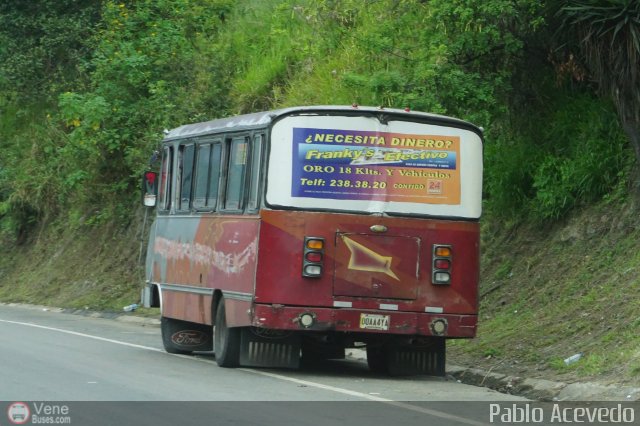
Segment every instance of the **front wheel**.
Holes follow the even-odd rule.
[[[240,328],[231,328],[227,327],[224,298],[221,298],[217,306],[215,320],[214,343],[215,358],[218,365],[226,368],[238,366],[239,362],[240,344]]]

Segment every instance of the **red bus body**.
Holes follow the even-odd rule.
[[[171,194],[164,213],[159,211],[152,229],[147,258],[147,289],[144,297],[146,306],[161,306],[164,344],[168,351],[185,352],[214,349],[214,330],[224,328],[224,339],[216,344],[225,345],[222,365],[297,366],[300,350],[304,356],[340,357],[346,347],[366,345],[372,369],[444,374],[444,339],[475,337],[478,313],[479,248],[479,212],[473,217],[377,212],[340,211],[330,207],[340,199],[320,199],[316,207],[270,205],[268,191],[279,191],[260,183],[257,207],[238,211],[178,212],[169,205],[180,197],[170,190],[179,178],[169,172],[166,192]],[[206,138],[217,133],[222,143],[240,130],[248,143],[243,149],[245,165],[251,162],[250,156],[263,155],[262,164],[243,178],[246,188],[253,172],[257,183],[276,176],[272,157],[276,138],[269,132],[277,118],[297,114],[347,115],[354,112],[345,108],[308,109],[271,113],[270,120],[254,116],[237,121],[237,126],[218,125],[171,138],[164,144],[176,147],[165,151],[167,168],[183,171],[176,154],[186,138],[198,147],[200,133]],[[404,120],[421,120],[471,132],[481,141],[479,129],[453,119],[396,112]],[[370,186],[357,175],[383,171],[372,166],[350,169],[350,185]],[[297,180],[317,191],[330,184],[321,173],[318,178],[306,177]],[[396,162],[384,163],[389,176],[400,170],[416,170]],[[459,148],[456,169],[465,167],[460,158],[471,157],[470,151]],[[250,144],[257,133],[267,143],[259,149]],[[215,324],[220,306],[224,303],[223,324]],[[367,108],[357,114],[376,116],[380,111]],[[394,183],[394,188],[416,187],[420,184]],[[348,190],[322,197],[347,197]],[[462,174],[461,184],[478,177]],[[413,150],[405,156],[419,158],[420,151]],[[314,151],[305,158],[320,156]],[[292,192],[298,189],[295,177]],[[303,170],[313,170],[306,163]]]

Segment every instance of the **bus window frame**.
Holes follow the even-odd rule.
[[[194,173],[193,185],[191,201],[192,209],[197,212],[200,211],[213,211],[207,206],[208,196],[207,198],[210,183],[211,165],[211,158],[213,147],[213,143],[206,141],[208,142],[197,143],[195,148]],[[196,199],[197,201],[196,193],[199,188],[200,168],[201,152],[205,147],[209,147],[208,158],[205,167],[206,175],[205,179],[203,205],[196,205]]]
[[[233,133],[225,134],[223,140],[224,145],[223,152],[221,157],[223,168],[221,168],[222,176],[219,195],[219,202],[220,208],[217,210],[229,214],[244,214],[246,209],[247,203],[248,188],[246,184],[249,167],[247,167],[251,154],[251,133]],[[241,190],[238,202],[238,208],[227,208],[227,197],[229,190],[229,177],[230,161],[232,161],[232,146],[235,141],[246,143],[245,161],[244,168],[240,185]]]
[[[247,186],[247,190],[246,213],[257,213],[262,206],[262,202],[263,190],[266,179],[265,178],[265,173],[266,169],[265,164],[266,141],[265,134],[261,132],[256,132],[251,135],[250,149],[249,151],[251,167],[250,165],[248,176],[249,184]],[[258,155],[257,164],[255,163],[256,153],[256,149],[259,145],[260,149]],[[253,181],[257,173],[257,180]],[[255,194],[252,193],[255,188]],[[259,138],[260,142],[256,143]],[[254,201],[255,205],[251,206]]]
[[[159,194],[157,211],[165,214],[169,212],[173,206],[172,198],[173,192],[174,162],[173,164],[174,156],[174,145],[165,145],[163,148],[163,152],[161,164]]]
[[[192,205],[194,181],[194,170],[196,161],[196,149],[195,151],[196,143],[191,139],[186,139],[185,141],[178,144],[177,167],[177,171],[178,171],[175,182],[175,211],[181,213],[189,213],[192,209]],[[191,177],[189,197],[186,208],[183,208],[182,191],[183,193],[184,161],[184,151],[189,147],[193,147],[193,162],[191,165]]]
[[[197,166],[199,158],[198,154],[202,146],[209,145],[210,147],[209,157],[208,161],[205,200],[205,206],[193,206],[194,197],[192,192],[191,207],[191,211],[198,213],[212,213],[220,210],[219,208],[220,204],[221,182],[224,176],[222,174],[224,147],[224,138],[218,137],[213,138],[209,137],[196,141],[196,157],[194,163],[194,170],[196,171],[193,190],[195,192],[197,180]],[[217,171],[218,175],[217,184],[217,192],[216,194],[215,205],[210,205],[210,196],[212,172],[212,160],[216,145],[220,150],[220,154],[217,165],[218,167]]]

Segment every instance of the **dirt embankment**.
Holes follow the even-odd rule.
[[[25,243],[18,245],[3,245],[0,249],[0,301],[29,303],[68,308],[103,310],[121,310],[123,306],[138,302],[143,281],[143,259],[146,242],[143,235],[144,212],[140,208],[128,223],[116,225],[112,223],[97,225],[79,224],[73,228],[64,224],[53,224],[44,229],[34,231]]]
[[[459,341],[450,345],[450,360],[455,364],[480,367],[486,371],[530,378],[546,379],[566,382],[593,381],[640,386],[640,255],[640,201],[634,199],[619,203],[601,203],[574,214],[563,222],[550,225],[505,225],[486,222],[483,229],[481,303],[478,338],[472,341]],[[578,354],[579,361],[565,364],[565,359]]]

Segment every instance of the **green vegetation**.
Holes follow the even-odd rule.
[[[478,340],[454,343],[453,350],[455,361],[508,372],[514,375],[538,376],[572,380],[579,378],[596,377],[617,382],[639,383],[640,377],[640,338],[636,330],[640,322],[640,252],[638,248],[640,229],[637,219],[640,201],[635,195],[632,200],[613,206],[605,200],[573,214],[567,220],[545,226],[519,225],[504,232],[497,232],[497,225],[485,223],[483,260],[481,317]],[[567,366],[563,360],[577,353],[585,354],[581,360]],[[509,273],[505,274],[505,265],[509,265]]]
[[[633,0],[484,0],[140,0],[136,1],[88,0],[5,0],[0,8],[0,298],[109,309],[135,297],[141,276],[138,254],[141,237],[138,180],[164,129],[194,121],[292,105],[351,104],[403,107],[456,116],[485,127],[485,231],[500,223],[501,227],[484,235],[512,235],[532,223],[541,230],[558,229],[581,208],[593,205],[621,209],[633,204],[634,148],[640,158],[640,124],[638,71],[640,67],[640,6]],[[534,335],[551,346],[566,339],[567,332],[588,329],[578,324],[576,330],[552,322],[554,315],[579,314],[605,297],[617,300],[613,278],[609,262],[589,263],[565,258],[564,244],[541,246],[539,252],[524,251],[528,260],[501,254],[502,246],[486,244],[485,292],[493,280],[504,284],[543,265],[541,255],[564,260],[563,274],[555,278],[544,274],[518,291],[506,285],[487,293],[482,307],[492,316],[483,323],[493,332],[478,339],[479,353],[495,359],[512,354],[500,341],[522,333],[522,326],[541,323],[540,312],[529,310],[533,298],[549,304],[547,330]],[[632,232],[619,240],[630,247],[622,253],[618,243],[602,247],[598,257],[636,270]],[[562,354],[526,349],[520,356],[562,370]],[[598,372],[610,359],[603,351],[586,356],[587,372]],[[631,344],[622,349],[634,372],[640,371]],[[624,319],[637,317],[638,306],[626,302]],[[101,255],[116,250],[125,254],[119,261],[105,260]],[[507,287],[511,293],[506,304],[495,305]],[[70,284],[76,293],[59,296]],[[92,240],[107,248],[90,250]]]
[[[633,0],[570,0],[561,10],[558,15],[564,17],[560,29],[566,33],[570,46],[577,46],[592,76],[598,83],[598,90],[614,102],[624,129],[636,153],[636,157],[640,160],[640,70],[638,66],[640,62],[640,3]]]
[[[486,211],[502,219],[555,220],[582,203],[592,202],[612,193],[626,182],[631,164],[628,142],[614,106],[599,98],[593,87],[585,81],[586,67],[564,51],[553,50],[558,40],[548,27],[566,14],[563,22],[586,24],[575,1],[561,11],[532,0],[453,1],[381,0],[306,1],[280,0],[259,1],[200,0],[116,2],[112,1],[42,1],[28,3],[10,0],[1,6],[0,92],[2,156],[0,167],[0,228],[5,239],[23,235],[33,226],[65,215],[64,220],[88,216],[83,223],[127,221],[139,174],[164,130],[186,122],[298,104],[360,104],[402,107],[452,115],[474,122],[486,128]],[[623,27],[611,41],[624,37],[632,52],[637,33]],[[598,30],[608,37],[615,20]],[[604,47],[590,43],[589,52]]]

